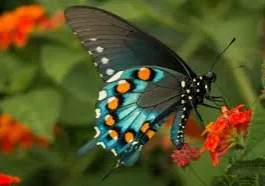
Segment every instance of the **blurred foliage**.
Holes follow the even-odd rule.
[[[76,152],[78,148],[94,135],[93,125],[94,117],[94,107],[98,93],[102,83],[89,57],[78,40],[66,25],[53,32],[33,33],[28,44],[23,48],[11,48],[7,51],[0,52],[0,104],[1,112],[9,114],[26,125],[37,135],[45,137],[53,144],[50,148],[44,149],[37,146],[28,150],[18,149],[11,154],[0,154],[0,170],[21,177],[22,181],[21,185],[33,185],[74,186],[97,185],[104,174],[113,167],[115,161],[111,154],[97,149],[82,158],[76,157]],[[214,86],[212,91],[214,95],[224,95],[228,100],[229,106],[235,106],[242,103],[252,108],[254,102],[261,93],[261,75],[264,88],[264,71],[260,70],[265,50],[264,46],[265,38],[264,16],[265,4],[263,0],[155,0],[151,2],[146,0],[56,0],[52,1],[42,0],[0,1],[0,9],[2,13],[24,4],[39,3],[45,7],[48,13],[52,14],[69,6],[78,4],[94,6],[105,9],[121,16],[158,38],[183,57],[195,72],[202,74],[208,71],[212,63],[234,36],[237,40],[235,44],[231,46],[219,60],[213,69],[218,75],[217,83],[220,89]],[[251,162],[247,165],[241,162],[230,166],[228,173],[232,170],[236,175],[225,175],[230,157],[225,158],[218,167],[212,167],[209,154],[204,154],[200,160],[183,169],[174,165],[170,157],[170,152],[153,151],[147,155],[143,155],[142,160],[134,168],[122,168],[100,185],[155,185],[165,185],[169,186],[180,185],[253,185],[257,184],[264,185],[265,176],[260,171],[253,173],[257,166],[264,168],[261,159],[255,164],[251,160],[265,155],[264,146],[264,101],[256,101],[254,108],[254,114],[245,151],[238,156]],[[200,111],[206,124],[214,120],[219,114],[216,110],[200,107]],[[51,132],[53,127],[58,122],[63,130],[59,136],[54,137]],[[200,146],[201,143],[190,141],[192,145]]]

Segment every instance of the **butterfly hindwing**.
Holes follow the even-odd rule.
[[[105,81],[119,71],[130,68],[133,66],[145,66],[150,65],[163,67],[174,70],[191,78],[195,77],[196,75],[185,63],[181,58],[162,43],[153,37],[148,35],[118,16],[104,10],[92,7],[84,6],[74,6],[66,9],[65,12],[65,16],[68,23],[87,50],[89,54],[94,60],[95,64],[104,80]]]
[[[100,92],[96,110],[96,124],[95,128],[97,132],[95,138],[81,149],[80,152],[82,154],[89,150],[97,144],[102,145],[104,149],[112,151],[116,155],[121,155],[121,161],[124,160],[123,164],[128,165],[133,162],[128,159],[134,159],[141,147],[153,137],[160,126],[162,120],[169,116],[169,115],[174,109],[173,105],[178,104],[180,100],[180,89],[175,89],[181,78],[184,78],[184,76],[164,68],[149,66],[138,67],[118,72],[109,79],[106,84]],[[154,97],[151,99],[146,100],[148,96],[147,95],[157,94],[157,92],[164,92],[163,97]],[[162,83],[167,79],[166,83]]]

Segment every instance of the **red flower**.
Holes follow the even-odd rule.
[[[212,162],[215,167],[219,162],[219,158],[225,154],[230,148],[235,147],[244,147],[244,139],[247,133],[247,129],[248,129],[252,113],[252,110],[247,110],[249,111],[243,110],[245,105],[240,105],[235,108],[228,110],[228,108],[224,106],[221,109],[222,113],[215,122],[211,122],[206,128],[202,134],[203,135],[207,133],[207,137],[201,150],[201,152],[208,150],[210,153]]]
[[[198,160],[201,156],[198,148],[197,147],[191,148],[188,143],[184,143],[183,148],[180,150],[176,149],[171,156],[174,162],[177,163],[178,166],[184,166],[188,164],[192,161],[194,161]]]
[[[0,173],[0,186],[9,186],[13,183],[19,183],[21,182],[20,178],[7,175],[3,174]]]

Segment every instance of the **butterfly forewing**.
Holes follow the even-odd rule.
[[[153,37],[146,34],[130,24],[125,20],[107,11],[92,7],[80,6],[73,6],[75,7],[70,7],[65,10],[65,16],[67,21],[75,33],[94,60],[95,64],[104,80],[105,81],[117,72],[135,66],[153,65],[163,67],[174,70],[183,74],[191,78],[196,76],[194,72],[190,69],[180,57],[159,41]]]

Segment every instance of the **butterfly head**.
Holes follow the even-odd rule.
[[[207,82],[211,83],[216,81],[216,77],[217,77],[215,73],[213,72],[207,72],[205,76]]]

